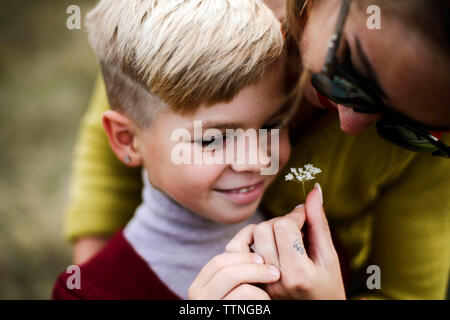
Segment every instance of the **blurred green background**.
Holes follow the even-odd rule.
[[[97,2],[93,0],[41,0],[37,1],[23,0],[7,0],[0,3],[0,205],[0,299],[49,299],[56,276],[71,263],[70,245],[62,238],[62,229],[73,147],[80,119],[86,109],[98,69],[95,58],[88,44],[85,29],[69,31],[66,25],[68,5],[76,4],[81,8],[82,24],[86,14]]]

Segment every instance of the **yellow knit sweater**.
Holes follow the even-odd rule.
[[[450,267],[450,160],[408,152],[383,141],[373,128],[355,137],[346,135],[340,131],[337,119],[323,119],[320,127],[292,139],[293,152],[290,161],[277,180],[266,193],[263,202],[263,207],[275,215],[281,215],[289,212],[304,199],[302,186],[289,181],[285,183],[284,178],[291,167],[301,167],[309,162],[323,170],[316,181],[321,184],[324,194],[324,204],[331,228],[351,256],[351,269],[361,273],[363,281],[371,275],[366,273],[366,266],[372,264],[379,265],[381,272],[381,288],[361,293],[365,298],[410,299],[444,299]],[[119,162],[110,149],[101,124],[102,113],[109,108],[103,84],[99,78],[92,102],[82,122],[75,151],[69,203],[67,210],[65,236],[71,240],[86,235],[109,235],[126,224],[139,204],[142,185],[139,169],[130,169]],[[313,186],[306,185],[307,191]],[[450,142],[448,135],[444,141]]]

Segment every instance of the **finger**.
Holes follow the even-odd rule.
[[[225,252],[230,253],[234,252],[249,253],[251,252],[250,246],[252,245],[254,240],[253,237],[253,232],[256,225],[254,224],[250,224],[239,231],[227,245],[226,244]]]
[[[238,286],[238,287],[234,289],[223,298],[225,300],[269,300],[271,299],[267,292],[266,292],[262,289],[252,285],[248,284],[243,284]]]
[[[283,217],[287,217],[293,220],[297,226],[300,231],[303,227],[306,220],[306,214],[305,205],[301,204],[302,205],[297,206],[293,211]],[[303,237],[303,232],[301,232],[301,233]]]
[[[311,257],[315,262],[319,259],[326,258],[326,256],[335,251],[328,222],[323,207],[323,197],[321,188],[319,184],[316,184],[314,189],[309,194],[306,200],[306,221],[308,228],[308,241]]]
[[[202,289],[203,299],[221,299],[224,297],[235,288],[244,283],[272,283],[276,281],[280,278],[280,270],[274,266],[263,264],[235,264],[226,267],[217,272],[211,279]]]
[[[283,273],[283,276],[289,274],[295,274],[310,267],[311,262],[306,251],[300,231],[298,227],[298,221],[295,221],[291,216],[287,216],[274,223],[274,232],[278,248],[280,264],[280,268]],[[303,208],[295,210],[305,210]]]
[[[273,228],[273,224],[281,218],[274,218],[274,219],[258,224],[254,229],[253,235],[254,239],[254,251],[263,257],[266,264],[271,264],[276,266],[280,266],[278,255],[278,251],[276,243]]]
[[[225,253],[217,256],[210,260],[202,269],[192,284],[191,289],[194,291],[206,285],[211,279],[214,275],[222,269],[230,265],[239,264],[263,264],[264,262],[262,257],[254,253]]]

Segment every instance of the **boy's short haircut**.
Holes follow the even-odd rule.
[[[283,39],[279,23],[269,8],[260,0],[102,0],[87,16],[87,25],[90,42],[100,63],[111,107],[136,121],[139,126],[148,126],[156,112],[168,106],[174,111],[184,114],[192,113],[202,105],[210,105],[231,100],[240,90],[259,81],[267,69],[274,64],[280,56],[283,49]]]

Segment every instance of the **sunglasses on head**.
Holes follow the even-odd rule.
[[[443,128],[431,128],[420,123],[387,107],[383,101],[383,94],[375,87],[354,72],[338,62],[337,53],[346,20],[348,16],[352,0],[343,0],[335,30],[328,45],[329,48],[324,65],[320,73],[313,74],[311,81],[314,88],[324,97],[340,105],[351,108],[356,112],[370,114],[382,113],[383,117],[376,124],[378,134],[387,141],[405,149],[416,152],[425,153],[443,157],[450,158],[450,148],[432,134],[433,131],[443,131]],[[297,1],[295,9],[300,20],[305,23],[305,13],[311,9],[312,1]]]

